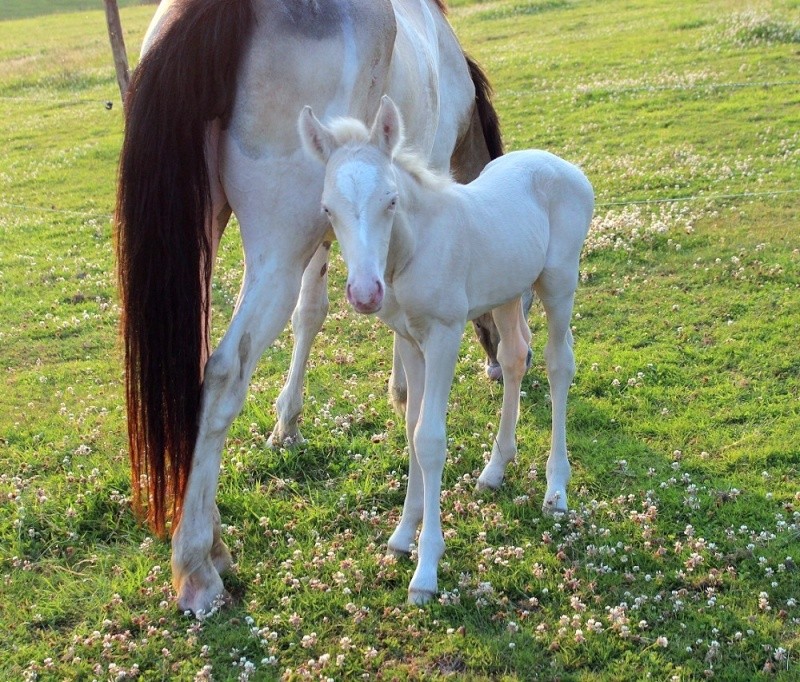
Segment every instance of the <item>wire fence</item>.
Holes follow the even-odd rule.
[[[720,82],[713,81],[709,82],[673,83],[654,85],[647,84],[616,87],[599,84],[592,86],[531,88],[527,90],[501,90],[505,94],[516,95],[547,94],[556,93],[574,95],[583,95],[596,93],[605,94],[627,94],[645,92],[674,91],[708,91],[737,89],[795,87],[800,86],[800,80],[783,80],[781,81]],[[0,101],[17,103],[94,104],[110,109],[118,105],[118,96],[115,92],[111,99],[95,97],[77,97],[67,98],[51,96],[0,95]]]
[[[615,94],[676,90],[704,90],[789,87],[800,86],[800,80],[781,81],[735,82],[723,83],[705,83],[650,85],[616,88],[602,86],[570,89],[558,88],[549,88],[534,90],[538,93],[589,94],[593,92]],[[699,194],[677,197],[630,199],[614,200],[596,203],[596,208],[610,208],[637,205],[647,205],[666,204],[697,201],[715,202],[754,198],[771,197],[800,193],[800,189],[785,189],[753,192],[718,194]],[[97,98],[67,98],[36,96],[12,96],[0,95],[0,102],[51,104],[67,105],[86,104],[101,106],[107,110],[113,109],[117,100]],[[0,208],[21,211],[59,214],[77,217],[111,220],[113,216],[109,213],[73,210],[13,203],[0,200]]]
[[[794,194],[800,194],[800,188],[796,189],[772,190],[756,192],[751,192],[716,194],[700,194],[677,197],[621,200],[616,200],[595,203],[596,208],[612,208],[639,205],[652,205],[678,203],[697,201],[704,201],[709,203],[747,199],[771,197]],[[0,208],[24,212],[33,212],[57,214],[88,219],[110,220],[114,217],[111,213],[88,211],[83,211],[40,206],[33,206],[8,202],[0,200]]]

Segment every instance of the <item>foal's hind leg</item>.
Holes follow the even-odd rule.
[[[307,364],[314,339],[321,327],[328,313],[329,303],[327,285],[327,277],[330,242],[326,241],[318,248],[303,275],[299,301],[292,315],[292,325],[294,336],[294,347],[287,381],[279,395],[276,402],[277,422],[268,440],[268,445],[277,447],[289,442],[294,443],[302,443],[303,439],[298,429],[297,422],[303,408],[303,390]]]
[[[516,425],[518,420],[521,382],[528,365],[530,334],[524,317],[520,299],[516,299],[493,310],[492,314],[500,336],[500,342],[498,348],[498,358],[502,369],[503,383],[503,402],[499,429],[493,446],[490,460],[478,479],[479,487],[497,488],[501,485],[507,465],[516,456]]]
[[[172,548],[172,564],[173,582],[178,593],[178,607],[196,613],[208,610],[225,591],[218,571],[229,563],[229,558],[219,536],[219,519],[215,501],[222,449],[230,425],[242,407],[253,370],[264,349],[274,340],[284,327],[294,307],[300,287],[302,261],[284,253],[275,255],[263,265],[259,274],[248,271],[231,325],[206,365],[198,434],[191,471],[186,487],[181,520],[173,535]]]
[[[544,512],[564,512],[568,508],[566,490],[571,471],[566,444],[566,420],[567,394],[575,373],[575,364],[572,346],[573,342],[570,323],[577,280],[577,267],[573,269],[545,269],[536,284],[536,292],[542,302],[547,316],[548,338],[544,352],[550,388],[552,416],[551,448],[546,468],[547,487],[543,507]]]

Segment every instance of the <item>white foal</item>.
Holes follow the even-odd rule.
[[[305,149],[326,164],[322,204],[339,242],[348,271],[346,295],[356,312],[377,314],[397,333],[398,345],[408,382],[407,433],[410,456],[408,487],[401,521],[388,543],[392,551],[407,553],[421,522],[418,564],[409,588],[409,601],[424,604],[437,592],[437,568],[444,549],[439,506],[442,473],[446,454],[446,407],[465,322],[491,310],[500,335],[498,358],[503,372],[504,392],[501,421],[490,460],[478,482],[493,489],[501,484],[507,464],[516,454],[515,429],[519,411],[520,386],[528,361],[529,332],[519,299],[533,286],[547,313],[548,337],[545,353],[552,405],[552,441],[547,467],[546,511],[566,511],[569,468],[566,445],[566,401],[575,368],[569,323],[579,274],[579,255],[590,224],[594,202],[592,186],[578,168],[545,151],[514,152],[495,160],[468,186],[431,171],[418,157],[404,151],[401,116],[390,98],[384,97],[371,131],[356,119],[341,119],[324,127],[307,106],[298,120]]]

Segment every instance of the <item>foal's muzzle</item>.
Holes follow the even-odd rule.
[[[384,286],[380,280],[372,278],[365,283],[363,282],[348,281],[346,288],[346,295],[349,302],[358,313],[365,314],[370,314],[378,312],[382,306],[384,295]]]

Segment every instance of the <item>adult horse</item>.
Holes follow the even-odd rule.
[[[172,573],[180,608],[203,612],[224,591],[220,575],[232,560],[220,536],[220,518],[215,501],[222,448],[230,425],[241,409],[257,360],[286,324],[300,296],[298,324],[314,331],[324,318],[327,223],[319,208],[324,171],[303,153],[296,128],[297,112],[308,103],[325,119],[344,115],[372,121],[384,93],[390,94],[402,111],[409,140],[434,169],[452,169],[457,179],[469,181],[501,150],[497,122],[481,70],[465,57],[444,16],[443,0],[163,0],[146,37],[142,59],[133,75],[128,95],[125,139],[121,157],[116,219],[118,274],[121,295],[129,439],[135,507],[144,508],[155,531],[163,534],[172,515]],[[208,357],[211,272],[221,236],[232,212],[239,218],[246,269],[231,323],[217,349]]]

